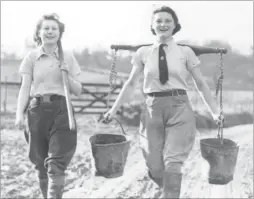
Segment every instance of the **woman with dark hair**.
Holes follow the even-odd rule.
[[[152,15],[151,31],[155,36],[155,40],[152,46],[145,46],[138,49],[132,61],[133,67],[129,77],[122,89],[112,108],[104,115],[105,120],[109,120],[113,118],[121,105],[131,94],[139,74],[143,72],[144,76],[143,85],[143,91],[146,96],[145,107],[142,111],[140,127],[140,143],[146,162],[149,177],[162,188],[162,198],[179,198],[180,194],[182,178],[182,167],[189,155],[195,141],[196,127],[195,115],[190,104],[187,94],[188,90],[188,86],[186,80],[188,76],[192,77],[196,84],[214,120],[217,122],[221,121],[219,110],[215,103],[212,99],[210,90],[199,68],[200,61],[194,53],[192,49],[186,46],[180,46],[175,43],[173,37],[181,28],[177,15],[170,7],[163,6],[155,10]]]
[[[34,165],[38,173],[38,177],[40,188],[44,198],[62,198],[65,180],[65,171],[76,150],[77,138],[77,129],[71,131],[69,127],[67,108],[61,70],[67,71],[68,77],[68,83],[70,88],[70,92],[78,96],[81,94],[81,84],[79,80],[80,68],[72,53],[68,52],[62,52],[61,40],[65,27],[56,14],[50,15],[44,15],[37,25],[34,36],[34,41],[39,45],[36,49],[28,53],[23,60],[20,66],[20,72],[22,76],[22,83],[19,94],[17,104],[16,118],[15,125],[21,129],[26,125],[25,134],[26,139],[29,144],[29,159]],[[64,54],[64,63],[59,61],[60,53]],[[26,112],[27,120],[25,125],[24,118]]]

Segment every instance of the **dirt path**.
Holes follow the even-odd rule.
[[[124,129],[132,139],[131,145],[123,177],[111,179],[94,176],[93,158],[91,154],[90,144],[88,139],[93,133],[100,132],[103,128],[103,132],[116,131],[115,127],[104,126],[100,128],[96,126],[96,122],[81,117],[77,119],[78,125],[78,145],[76,153],[71,162],[67,171],[66,185],[64,198],[156,198],[159,192],[157,186],[147,177],[145,164],[138,144],[137,129],[134,128]],[[205,137],[215,137],[217,133],[214,131],[204,135],[198,134],[194,148],[184,168],[185,173],[183,183],[181,197],[184,198],[253,198],[253,125],[243,125],[224,130],[225,137],[233,140],[239,143],[240,147],[234,179],[234,181],[224,186],[217,186],[208,184],[206,175],[209,166],[205,160],[201,158],[199,147],[199,139]],[[31,163],[27,159],[27,146],[22,132],[13,128],[13,117],[5,118],[1,130],[1,198],[41,198],[41,196],[36,178],[36,174]]]
[[[224,129],[225,138],[231,139],[239,143],[240,147],[234,178],[232,182],[226,185],[210,185],[207,181],[207,173],[209,166],[207,162],[200,156],[199,139],[206,137],[216,137],[216,131],[210,132],[209,134],[203,135],[198,134],[194,148],[184,168],[184,174],[181,197],[184,198],[253,198],[253,125],[244,125],[226,129]],[[65,198],[143,198],[155,198],[158,191],[157,186],[147,177],[145,165],[140,149],[138,147],[138,143],[134,141],[131,148],[126,165],[124,175],[121,177],[112,179],[108,179],[101,177],[95,177],[92,174],[82,178],[81,182],[79,186],[68,191],[64,195]],[[133,131],[131,134],[133,140],[137,140],[135,133]]]

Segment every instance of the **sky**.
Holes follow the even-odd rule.
[[[253,45],[253,1],[1,1],[1,50],[14,51],[18,53],[24,52],[24,46],[26,39],[32,41],[33,32],[35,28],[36,23],[42,15],[54,12],[60,16],[60,20],[65,23],[66,29],[63,38],[63,47],[67,49],[79,49],[86,47],[91,49],[104,48],[108,48],[112,44],[134,44],[151,43],[155,37],[150,33],[151,13],[155,6],[165,5],[169,6],[175,10],[178,16],[182,29],[173,37],[177,41],[188,40],[201,45],[205,42],[212,40],[221,40],[230,44],[236,50],[243,54],[249,54]]]

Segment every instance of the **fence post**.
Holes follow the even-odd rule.
[[[7,76],[5,76],[5,91],[3,104],[4,108],[4,113],[8,112],[7,111],[7,106],[6,108],[7,104]]]

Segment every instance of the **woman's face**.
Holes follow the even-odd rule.
[[[39,37],[41,38],[42,44],[46,45],[49,44],[56,44],[59,39],[60,35],[60,33],[59,26],[57,22],[53,20],[44,20],[41,25],[41,28],[39,32]]]
[[[152,23],[152,27],[154,30],[156,34],[156,36],[161,37],[165,37],[165,38],[173,36],[172,35],[172,33],[175,28],[175,23],[173,18],[171,14],[166,12],[159,12],[155,14],[154,13]]]

